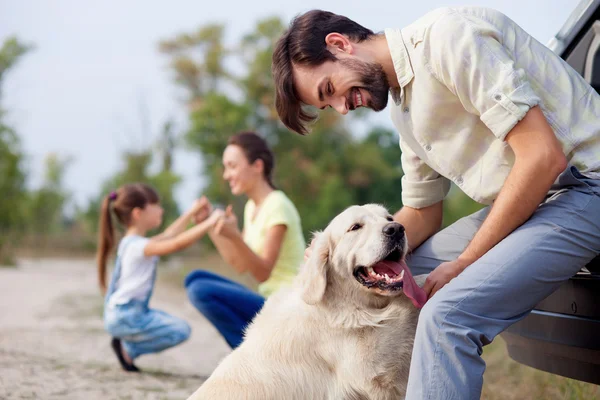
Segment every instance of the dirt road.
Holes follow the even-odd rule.
[[[230,350],[218,333],[188,302],[183,288],[159,283],[150,305],[186,319],[192,327],[192,336],[185,344],[155,355],[141,356],[136,364],[147,373],[133,374],[121,371],[109,345],[109,337],[102,327],[102,299],[97,288],[94,260],[31,260],[20,262],[18,268],[0,268],[0,399],[184,399],[196,389]]]

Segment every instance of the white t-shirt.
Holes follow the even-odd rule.
[[[117,305],[125,304],[133,299],[141,300],[145,300],[152,288],[152,279],[158,256],[144,257],[144,249],[149,239],[141,236],[127,237],[127,243],[123,252],[122,247],[126,239],[123,239],[119,245],[118,252],[121,258],[121,266],[120,275],[115,285],[115,289],[108,302],[108,307],[113,307]]]

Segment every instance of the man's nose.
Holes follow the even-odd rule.
[[[348,112],[348,107],[346,99],[344,96],[338,96],[340,97],[333,98],[331,102],[331,107],[335,109],[339,114],[346,115]]]

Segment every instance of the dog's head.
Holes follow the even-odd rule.
[[[414,280],[404,260],[407,248],[407,242],[403,226],[395,222],[389,212],[381,205],[369,204],[362,206],[352,206],[334,218],[324,231],[316,234],[311,257],[303,268],[304,279],[303,298],[308,304],[316,304],[322,299],[329,283],[340,282],[347,290],[378,296],[392,296],[407,295],[418,308],[424,303],[423,293]]]

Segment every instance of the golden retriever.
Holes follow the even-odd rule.
[[[247,329],[243,343],[223,360],[209,378],[189,399],[194,400],[302,400],[403,399],[405,393],[415,331],[420,308],[427,299],[420,286],[424,285],[425,275],[413,278],[404,260],[406,241],[404,230],[382,206],[370,204],[362,206],[352,206],[333,219],[324,231],[316,234],[310,258],[300,270],[293,287],[281,290],[272,295]]]

